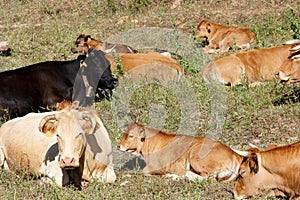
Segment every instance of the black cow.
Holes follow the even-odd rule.
[[[56,103],[65,100],[77,100],[83,103],[80,105],[85,106],[92,103],[89,99],[87,104],[84,99],[87,95],[90,99],[91,94],[86,90],[93,89],[96,94],[97,88],[113,90],[118,84],[118,79],[114,78],[111,72],[109,63],[104,56],[103,52],[91,49],[83,61],[81,56],[78,59],[69,61],[51,61],[39,63],[9,71],[0,72],[0,115],[7,113],[12,117],[18,116],[22,116],[30,112],[36,112],[56,105]],[[74,87],[76,78],[76,83],[79,87]],[[92,68],[95,72],[90,72]],[[83,74],[87,72],[89,73],[87,75]]]

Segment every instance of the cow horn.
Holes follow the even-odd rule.
[[[245,157],[249,155],[249,152],[248,151],[244,151],[238,150],[231,148],[234,152],[240,155]]]
[[[116,45],[115,44],[112,48],[104,50],[103,52],[106,54],[110,53],[115,49]]]
[[[56,120],[56,118],[55,114],[50,114],[52,115],[48,115],[44,117],[43,117],[39,124],[39,131],[42,132],[44,125],[50,120]]]
[[[256,148],[259,149],[259,147],[249,142],[248,141],[248,145],[252,148]]]
[[[294,47],[289,50],[290,51],[295,51],[300,49],[300,45],[298,45]]]
[[[292,40],[286,41],[285,45],[286,43],[286,45],[291,44],[300,44],[300,39],[296,39]]]

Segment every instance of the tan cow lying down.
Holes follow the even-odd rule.
[[[10,170],[15,170],[20,173],[26,173],[47,176],[46,181],[52,182],[53,178],[57,185],[62,186],[72,184],[81,189],[81,180],[84,179],[88,181],[95,179],[99,179],[105,182],[113,182],[116,178],[113,168],[111,143],[106,130],[103,124],[93,111],[77,109],[72,109],[68,107],[63,110],[43,113],[30,113],[23,117],[16,118],[5,123],[0,129],[0,166]],[[43,130],[54,131],[54,134],[44,133]],[[44,126],[51,126],[50,129]]]
[[[133,122],[126,131],[121,141],[117,146],[119,150],[130,152],[136,155],[141,155],[144,159],[146,163],[146,167],[142,170],[145,175],[165,175],[174,178],[187,178],[191,180],[204,179],[211,175],[216,175],[217,180],[222,181],[229,181],[236,178],[240,163],[242,162],[242,158],[228,147],[220,142],[210,139],[198,136],[178,135],[164,132],[144,126],[140,124]]]
[[[281,80],[281,82],[286,83],[300,83],[300,45],[290,49],[290,53],[291,52],[287,60],[280,66],[278,70],[275,74],[276,78]]]
[[[244,27],[228,26],[215,23],[204,20],[202,20],[197,27],[196,32],[196,38],[200,38],[204,39],[202,42],[202,46],[204,47],[204,51],[208,53],[223,52],[228,51],[230,47],[236,46],[241,49],[248,49],[252,43],[257,43],[256,35],[249,29]]]
[[[129,78],[134,82],[140,81],[144,78],[149,79],[158,79],[168,81],[179,81],[182,74],[182,69],[180,65],[175,62],[175,60],[168,56],[162,55],[161,53],[153,52],[142,54],[124,54],[120,56],[120,61],[123,67],[124,74],[129,74]],[[122,84],[122,77],[120,81]]]
[[[262,48],[245,52],[242,52],[225,56],[218,58],[212,62],[204,66],[202,70],[202,74],[205,80],[208,81],[212,79],[217,81],[227,86],[233,86],[239,84],[243,82],[248,82],[251,86],[263,81],[271,80],[275,78],[274,74],[278,69],[287,59],[289,55],[289,50],[297,44],[286,44],[288,45],[279,46],[271,48]]]
[[[280,146],[274,147],[264,151],[253,151],[255,152],[247,151],[235,151],[238,153],[244,157],[244,158],[239,170],[239,176],[235,185],[234,190],[234,195],[236,199],[243,199],[251,196],[256,195],[265,190],[274,190],[278,195],[280,192],[290,199],[300,195],[300,163],[299,159],[300,155],[300,142],[298,142],[293,144],[284,146]]]

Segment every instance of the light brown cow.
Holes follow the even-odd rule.
[[[291,53],[288,58],[279,68],[277,72],[275,72],[275,76],[276,78],[281,80],[282,83],[300,83],[300,45],[290,49]]]
[[[124,54],[120,56],[120,61],[123,67],[124,73],[130,74],[130,79],[134,82],[140,81],[144,78],[153,79],[157,78],[158,79],[168,81],[179,81],[183,71],[180,65],[175,62],[175,60],[168,56],[162,55],[161,53],[153,52],[149,53],[141,54]],[[122,82],[122,79],[119,80]]]
[[[241,162],[242,158],[228,147],[220,142],[210,139],[198,136],[191,136],[167,133],[162,131],[146,127],[138,123],[133,122],[126,131],[121,141],[117,146],[119,150],[129,152],[136,155],[141,155],[144,159],[146,163],[146,167],[142,170],[145,175],[165,175],[174,178],[187,178],[191,180],[199,179],[200,180],[207,178],[211,175],[216,175],[216,178],[220,181],[229,181],[235,179]]]
[[[249,29],[244,27],[228,26],[215,23],[203,20],[198,24],[196,31],[196,38],[200,38],[204,39],[202,42],[202,46],[204,47],[204,51],[208,53],[223,52],[228,51],[230,47],[236,46],[241,49],[246,49],[250,48],[251,43],[257,43],[256,35]]]
[[[275,190],[277,194],[281,192],[291,199],[295,197],[300,195],[300,163],[299,159],[300,155],[300,142],[298,142],[290,145],[274,147],[264,151],[256,151],[252,152],[248,151],[244,152],[240,151],[235,151],[244,156],[244,158],[239,170],[239,176],[235,185],[234,190],[234,195],[236,199],[242,199],[258,194],[262,191],[267,190]]]
[[[288,45],[279,46],[271,48],[262,48],[245,52],[242,52],[225,56],[218,58],[212,62],[204,66],[202,70],[202,74],[205,80],[208,81],[212,79],[217,81],[227,86],[233,86],[244,82],[248,82],[251,86],[263,81],[271,80],[275,78],[274,74],[282,64],[286,61],[289,54],[289,50],[297,44],[286,44]]]
[[[93,112],[87,110],[73,109],[68,107],[62,110],[44,113],[31,113],[23,117],[13,119],[3,124],[0,130],[0,166],[10,170],[15,170],[18,172],[24,172],[32,174],[41,174],[49,178],[45,180],[51,182],[53,178],[55,183],[61,186],[67,185],[71,183],[80,189],[82,178],[90,181],[95,178],[108,182],[112,182],[116,179],[113,169],[110,140],[107,132],[101,121]],[[50,132],[54,130],[54,134],[47,134],[41,131],[49,130],[50,126]],[[48,128],[43,127],[48,124]]]

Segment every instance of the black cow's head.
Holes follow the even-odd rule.
[[[103,97],[103,94],[111,94],[111,92],[107,92],[107,90],[111,90],[117,87],[119,83],[117,78],[113,77],[110,67],[110,63],[105,57],[103,51],[97,51],[91,48],[83,61],[81,61],[80,68],[76,77],[73,90],[73,101],[78,100],[81,106],[91,106],[97,93],[100,98]],[[106,95],[104,98],[108,98]]]

